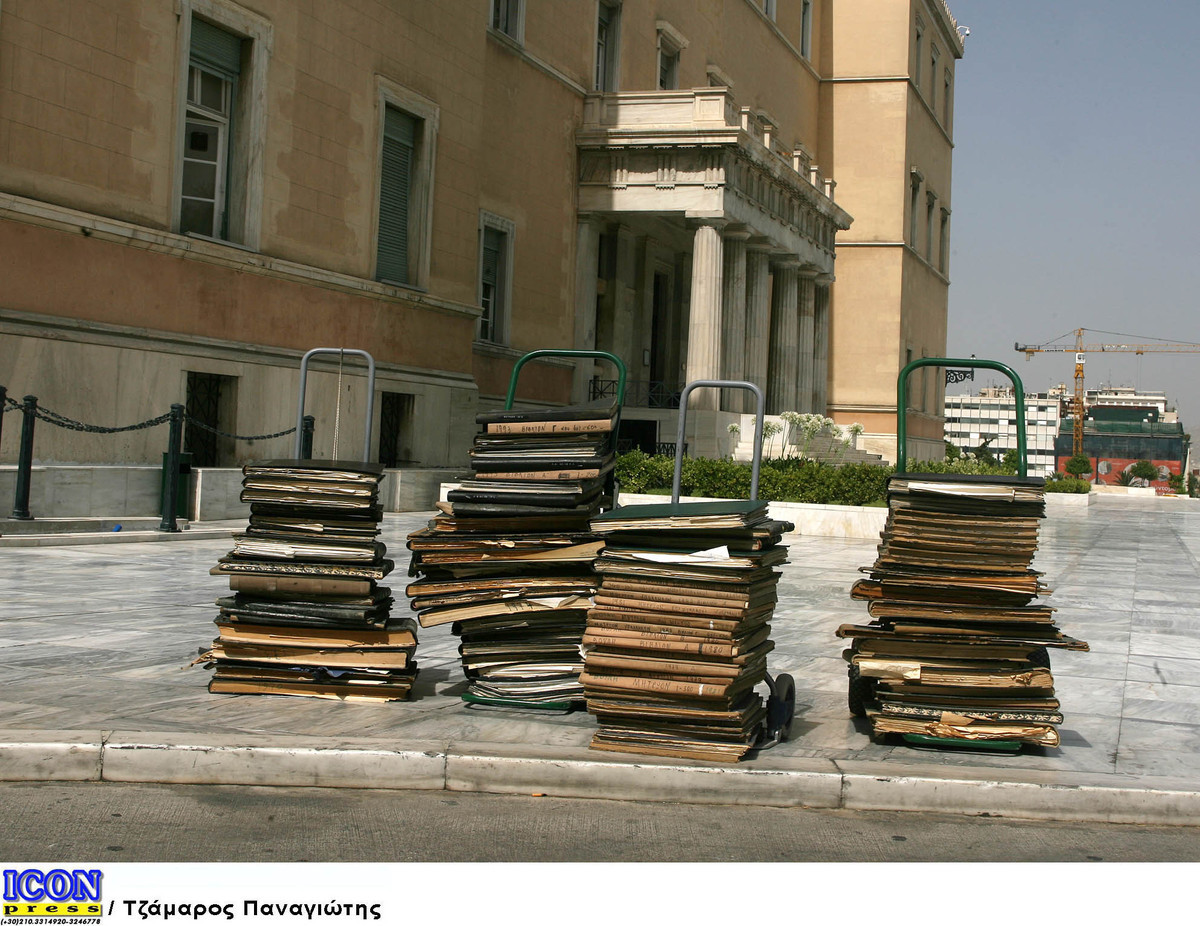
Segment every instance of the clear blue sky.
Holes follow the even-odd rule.
[[[1087,343],[1114,341],[1153,339],[1200,342],[1200,16],[1200,4],[1191,0],[1124,0],[948,0],[959,25],[971,29],[956,69],[948,355],[999,360],[1012,365],[1030,392],[1073,381],[1074,355],[1050,352],[1028,362],[1012,349],[1014,342],[1042,344],[1084,327]],[[1088,353],[1085,385],[1122,384],[1166,391],[1189,430],[1200,427],[1200,353]]]

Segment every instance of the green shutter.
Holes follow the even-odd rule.
[[[240,72],[242,38],[198,18],[193,17],[192,22],[190,54],[193,63],[203,66],[230,79],[235,78]]]
[[[384,135],[382,149],[377,262],[376,278],[401,283],[409,283],[408,254],[409,211],[417,120],[389,106],[385,112]]]

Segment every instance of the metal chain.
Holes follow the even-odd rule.
[[[171,418],[170,412],[161,415],[133,425],[116,427],[108,427],[86,424],[41,407],[35,407],[35,416],[48,423],[64,429],[88,433],[118,433],[151,428],[169,422]],[[296,427],[271,434],[257,435],[239,435],[219,430],[185,413],[184,418],[192,425],[226,438],[248,441],[273,439],[295,433]],[[4,412],[24,410],[24,405],[6,397]]]
[[[220,436],[237,440],[251,441],[272,439],[292,434],[297,430],[295,426],[283,431],[272,434],[249,436],[238,435],[222,431],[204,423],[192,416],[185,414],[185,419],[192,425]]]
[[[133,425],[117,427],[106,427],[85,424],[40,407],[36,407],[35,412],[36,417],[56,426],[66,429],[90,433],[116,433],[144,429],[157,426],[168,422],[171,416],[169,412],[154,418]]]

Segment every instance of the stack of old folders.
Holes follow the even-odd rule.
[[[612,501],[607,486],[614,461],[615,404],[535,410],[510,410],[482,413],[476,419],[482,427],[471,452],[472,476],[450,492],[427,528],[409,535],[412,575],[420,577],[406,589],[423,628],[448,624],[461,641],[459,649],[468,686],[463,698],[471,704],[565,710],[583,702],[581,641],[596,582],[591,563],[602,545],[589,529],[589,518]]]
[[[390,618],[392,599],[389,589],[378,584],[393,567],[378,539],[382,514],[378,493],[383,467],[342,461],[265,461],[245,466],[241,500],[250,504],[251,513],[246,531],[234,535],[234,548],[210,573],[229,577],[231,596],[220,599],[219,634],[206,658],[215,666],[208,690],[219,693],[296,695],[356,701],[407,700],[417,671],[413,656],[417,642],[415,621]]]
[[[1055,623],[1054,608],[1034,602],[1047,591],[1031,564],[1037,547],[1039,519],[1044,516],[1044,481],[1037,478],[917,474],[896,474],[888,482],[889,512],[876,562],[852,588],[852,597],[868,602],[869,625],[843,625],[836,634],[854,642],[844,655],[850,663],[850,711],[868,718],[874,735],[902,734],[908,742],[1018,749],[1022,743],[1056,747],[1061,716],[1046,648],[1087,650],[1087,644],[1063,635]]]
[[[720,502],[630,506],[600,514],[591,525],[606,543],[595,567],[601,579],[584,637],[585,667],[583,678],[589,710],[600,723],[590,746],[598,750],[736,762],[755,746],[766,715],[766,704],[754,687],[767,678],[767,655],[773,648],[769,623],[776,603],[779,572],[774,568],[786,562],[786,549],[779,541],[794,525],[769,519],[766,501]]]

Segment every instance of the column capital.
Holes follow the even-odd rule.
[[[815,278],[815,282],[819,285],[829,285],[835,282],[835,275],[832,273],[818,273]]]
[[[726,226],[730,224],[728,219],[722,216],[716,216],[692,217],[690,216],[686,218],[686,224],[690,229],[695,230],[704,227],[710,227],[715,229],[719,232],[723,230]]]
[[[804,265],[795,255],[787,255],[785,256],[773,257],[771,260],[771,266],[773,270],[781,270],[799,272]]]
[[[752,237],[752,233],[747,226],[740,224],[730,224],[721,229],[722,235],[726,240],[736,240],[747,241]]]

